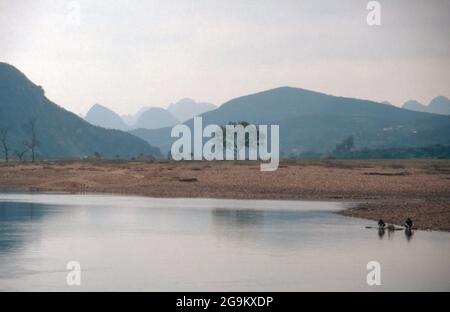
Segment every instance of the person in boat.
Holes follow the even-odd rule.
[[[405,221],[404,224],[405,228],[409,230],[411,230],[413,225],[413,221],[408,217]]]
[[[381,219],[379,219],[378,224],[378,228],[380,229],[384,229],[386,225],[384,221]]]

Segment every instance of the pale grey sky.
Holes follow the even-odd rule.
[[[300,87],[337,95],[369,99],[380,101],[388,100],[397,105],[412,98],[427,103],[436,95],[450,96],[450,0],[381,0],[381,26],[367,26],[367,0],[177,0],[144,1],[132,0],[84,0],[76,1],[54,0],[0,0],[0,61],[7,62],[17,67],[36,83],[43,86],[51,100],[76,113],[85,112],[94,103],[103,104],[120,113],[133,113],[143,106],[165,106],[184,97],[221,104],[231,98],[280,86]],[[74,3],[80,7],[80,23],[76,26],[76,9],[71,9]]]

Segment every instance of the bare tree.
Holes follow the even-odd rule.
[[[6,128],[0,128],[0,138],[4,153],[5,157],[5,162],[8,162],[9,160],[9,149],[7,143],[7,137],[9,129],[5,127]]]
[[[28,150],[29,150],[27,146],[24,146],[24,148],[20,150],[14,150],[14,153],[17,158],[21,161],[23,160],[23,158]]]
[[[31,152],[32,161],[34,162],[35,160],[35,153],[36,149],[40,147],[40,143],[37,138],[36,128],[36,124],[37,120],[36,118],[31,118],[28,123],[25,125],[27,130],[30,132],[30,141],[27,141],[26,144],[27,148],[32,151]]]

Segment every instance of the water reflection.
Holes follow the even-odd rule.
[[[35,203],[11,202],[0,202],[0,222],[5,222],[18,221],[22,222],[29,221],[38,221],[43,218],[46,213],[51,207],[48,205],[39,204]]]
[[[408,242],[411,241],[413,235],[413,231],[410,229],[405,229],[404,232],[406,238]]]
[[[402,229],[390,227],[386,227],[388,228],[378,228],[377,232],[378,236],[378,238],[381,240],[385,237],[386,231],[387,233],[388,240],[392,240],[394,238],[395,234],[395,232],[399,231],[403,230]],[[404,229],[404,235],[406,239],[408,242],[411,241],[413,235],[413,231],[409,229]]]
[[[342,217],[337,215],[330,215],[330,213],[321,211],[307,211],[247,209],[217,208],[211,208],[211,227],[216,236],[220,240],[226,240],[231,241],[236,244],[248,244],[256,248],[297,248],[303,245],[308,241],[313,241],[321,234],[316,230],[321,226],[327,226],[327,223],[339,222]]]
[[[242,243],[245,242],[250,242],[261,241],[261,235],[262,235],[267,212],[262,210],[238,209],[214,208],[211,210],[212,222],[212,229],[219,240],[231,240]]]
[[[378,231],[378,235],[381,240],[384,236],[385,234],[385,229],[383,228],[379,228]]]
[[[27,239],[40,236],[37,230],[35,225],[40,223],[45,216],[52,210],[51,206],[47,205],[33,203],[11,202],[0,202],[0,253],[5,253],[15,249],[21,248],[25,244]]]
[[[246,209],[240,210],[216,208],[218,209],[212,209],[212,213],[213,219],[217,226],[222,227],[230,228],[231,227],[237,227],[239,228],[245,226],[259,226],[263,225],[266,212],[261,210],[254,210]]]
[[[230,291],[375,290],[367,286],[365,269],[368,261],[375,259],[383,264],[383,290],[450,290],[450,235],[446,233],[416,231],[413,241],[413,232],[396,233],[387,229],[375,232],[365,229],[368,221],[330,213],[339,208],[339,204],[314,202],[200,200],[196,199],[161,199],[107,196],[0,194],[0,290],[72,290],[65,285],[65,265],[72,260],[80,261],[84,270],[82,290],[209,291]],[[409,265],[404,265],[404,258],[398,254],[406,255]]]

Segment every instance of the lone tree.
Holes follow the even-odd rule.
[[[0,128],[0,139],[5,157],[5,162],[8,162],[9,160],[9,149],[7,143],[7,137],[9,129],[7,128]]]
[[[35,153],[36,149],[40,147],[40,143],[37,138],[36,129],[36,125],[37,119],[32,117],[26,125],[26,129],[30,132],[30,141],[26,142],[26,145],[31,152],[32,161],[34,162],[35,160]]]
[[[233,149],[234,153],[234,157],[236,158],[240,148],[250,148],[250,135],[249,133],[245,133],[244,140],[244,146],[239,147],[237,144],[237,140],[235,140],[235,136],[231,137],[231,141],[228,140],[226,126],[221,126],[222,131],[223,135],[223,149],[225,153],[227,149]],[[228,124],[228,125],[233,126],[241,126],[245,129],[246,127],[251,125],[249,122],[245,121],[231,122],[231,120]],[[257,148],[260,144],[260,140],[265,138],[261,132],[260,134],[259,128],[256,128],[256,142],[256,146]]]

